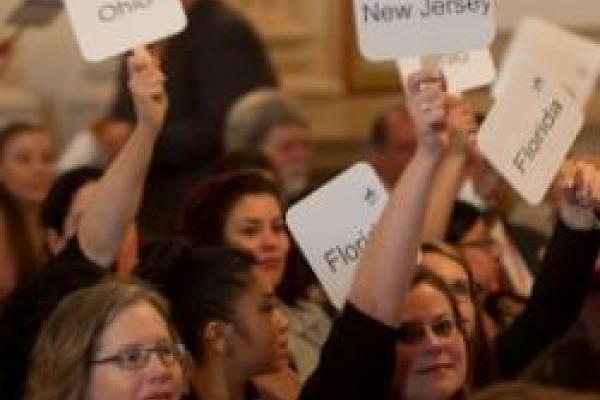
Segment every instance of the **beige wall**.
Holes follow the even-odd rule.
[[[342,33],[345,28],[341,16],[351,0],[226,0],[231,2],[261,1],[268,6],[277,2],[282,4],[289,19],[275,34],[264,36],[270,41],[272,50],[288,60],[290,66],[282,67],[281,74],[287,78],[288,87],[306,107],[315,127],[316,140],[339,142],[364,138],[374,115],[385,105],[394,100],[395,93],[377,94],[347,94],[343,72],[346,62],[343,47]],[[89,65],[81,62],[67,19],[62,15],[47,29],[27,32],[23,37],[14,69],[10,75],[11,83],[16,83],[45,100],[61,137],[65,138],[86,124],[93,115],[105,109],[111,96],[113,64]],[[600,28],[600,2],[596,0],[498,0],[501,29],[507,28],[522,15],[529,13],[547,16],[557,21],[578,26],[587,26],[594,23]],[[21,0],[0,0],[0,19],[4,18]],[[286,29],[301,32],[302,41],[285,40]],[[259,22],[268,16],[263,15],[258,21],[260,32],[268,32],[272,25]],[[5,27],[1,27],[0,36],[11,31]],[[600,105],[597,100],[593,109],[600,113]],[[294,61],[293,56],[303,62]]]

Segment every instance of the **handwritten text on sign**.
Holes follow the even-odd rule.
[[[428,54],[448,54],[488,47],[494,37],[496,28],[494,6],[494,0],[354,0],[355,16],[361,52],[365,57],[374,61],[385,61]]]
[[[292,234],[334,305],[339,308],[343,307],[354,276],[355,269],[368,242],[372,228],[377,222],[388,199],[387,191],[370,165],[359,163],[331,181],[292,207],[287,213],[286,220]]]
[[[567,154],[583,124],[583,116],[577,103],[560,84],[552,78],[539,73],[528,67],[523,67],[516,71],[506,85],[506,90],[491,110],[479,133],[479,145],[483,154],[490,162],[528,202],[535,205],[540,202],[551,185]]]

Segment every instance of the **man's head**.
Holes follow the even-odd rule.
[[[61,252],[71,238],[75,236],[82,212],[93,197],[97,182],[102,175],[102,171],[94,168],[82,167],[62,174],[56,180],[42,206],[42,222],[48,233],[48,240],[50,248],[53,254],[57,254]]]
[[[387,109],[376,119],[371,132],[372,161],[380,176],[388,187],[393,187],[401,174],[411,159],[416,149],[416,135],[412,121],[406,106],[402,103],[397,103]]]
[[[225,137],[228,152],[246,150],[261,152],[267,156],[282,180],[286,193],[290,196],[294,196],[305,190],[307,185],[312,155],[312,150],[309,141],[309,130],[307,121],[298,108],[288,97],[278,90],[268,89],[253,91],[239,99],[229,112]]]

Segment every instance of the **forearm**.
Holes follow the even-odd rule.
[[[83,252],[90,259],[103,266],[109,266],[114,262],[126,230],[135,219],[140,203],[146,176],[152,156],[154,144],[158,133],[155,129],[138,125],[134,132],[123,149],[100,180],[94,199],[83,214],[78,231],[78,239]]]
[[[453,151],[446,156],[434,178],[434,182],[426,211],[425,220],[422,235],[422,241],[439,241],[444,239],[450,220],[454,204],[460,187],[464,180],[463,175],[467,157],[464,152],[457,152]]]
[[[420,243],[420,235],[425,215],[425,208],[431,192],[431,185],[440,159],[440,155],[420,148],[400,179],[390,198],[377,226],[373,230],[371,239],[362,257],[356,273],[354,284],[350,292],[349,301],[363,312],[386,325],[395,326],[399,324],[401,307],[417,268],[417,256]]]
[[[572,229],[561,222],[556,227],[544,259],[542,272],[535,282],[532,297],[526,309],[509,328],[499,334],[494,343],[500,372],[503,378],[509,379],[515,377],[559,337],[564,334],[577,318],[587,294],[587,287],[593,272],[600,239],[600,234],[596,231],[581,231]]]

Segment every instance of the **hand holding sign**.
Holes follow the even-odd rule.
[[[600,172],[593,164],[580,161],[569,161],[563,166],[559,180],[560,200],[560,208],[561,218],[565,224],[573,229],[578,229],[585,230],[593,228],[596,223],[596,217],[595,212],[600,210]]]
[[[446,91],[446,85],[444,75],[439,71],[422,71],[409,76],[406,87],[406,96],[407,106],[413,119],[413,122],[417,131],[419,141],[425,148],[436,152],[441,151],[448,146],[449,140],[447,131],[448,99]]]
[[[144,48],[135,49],[134,55],[128,58],[128,66],[130,78],[129,85],[133,98],[138,118],[138,125],[142,126],[153,132],[159,132],[165,119],[167,108],[167,97],[165,93],[164,84],[165,78],[160,70],[158,60],[152,57],[150,53]]]

